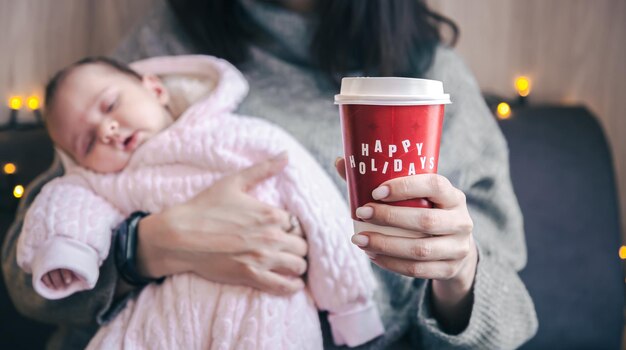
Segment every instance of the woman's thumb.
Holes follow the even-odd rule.
[[[288,163],[288,155],[287,151],[284,151],[273,157],[255,164],[241,171],[238,175],[238,184],[243,190],[247,191],[259,184],[259,183],[280,173]]]
[[[345,181],[346,180],[346,176],[345,159],[342,157],[337,157],[335,161],[335,167],[337,171],[337,172],[344,180]]]

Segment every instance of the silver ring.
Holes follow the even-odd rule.
[[[291,233],[299,224],[299,222],[297,218],[294,215],[290,214],[289,218],[289,222],[290,226],[289,227],[286,231],[287,233]]]

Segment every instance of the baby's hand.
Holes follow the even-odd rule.
[[[46,274],[42,277],[42,282],[49,288],[56,290],[66,288],[73,280],[77,278],[73,272],[69,270],[65,269],[58,269],[50,272]]]

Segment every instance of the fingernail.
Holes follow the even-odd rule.
[[[372,191],[372,196],[375,200],[379,200],[385,198],[389,195],[390,191],[388,186],[380,186]]]
[[[364,251],[367,256],[372,260],[374,260],[376,258],[376,254],[368,251]]]
[[[338,157],[340,156],[336,157],[335,161],[334,163],[336,167],[338,163],[342,158],[343,157]]]
[[[356,245],[360,247],[363,247],[368,245],[369,239],[367,236],[358,234],[353,236],[352,235],[351,241]]]
[[[357,217],[361,218],[362,219],[368,219],[372,217],[373,215],[373,208],[368,206],[363,206],[365,207],[361,207],[357,208],[355,213]]]

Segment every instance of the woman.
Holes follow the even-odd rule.
[[[524,265],[526,256],[521,214],[509,179],[507,145],[481,97],[475,80],[456,54],[442,43],[439,25],[448,25],[456,36],[456,28],[450,21],[430,11],[422,1],[375,1],[289,0],[260,2],[251,0],[173,1],[159,7],[127,39],[118,50],[117,57],[129,61],[149,56],[189,53],[205,53],[222,57],[238,65],[250,83],[251,91],[238,112],[263,117],[281,126],[304,144],[333,177],[342,190],[343,159],[332,160],[342,152],[338,112],[332,104],[338,78],[347,75],[390,75],[420,77],[441,80],[454,101],[446,109],[438,176],[416,175],[387,182],[380,195],[386,201],[428,197],[438,208],[425,210],[376,205],[358,213],[365,221],[431,234],[428,238],[387,237],[370,231],[353,237],[353,241],[372,256],[380,284],[378,302],[387,329],[384,336],[364,346],[371,349],[395,348],[410,341],[424,348],[515,348],[527,340],[536,332],[537,322],[532,301],[517,273]],[[245,191],[281,170],[266,161],[217,183],[189,202],[138,220],[135,283],[190,270],[211,281],[248,285],[276,294],[290,293],[304,285],[291,266],[302,265],[307,245],[290,223],[289,214],[253,200]],[[62,325],[51,344],[53,348],[78,348],[84,346],[98,326],[117,314],[126,300],[141,290],[124,284],[111,257],[103,265],[96,289],[55,302],[45,301],[34,294],[28,278],[15,265],[15,245],[22,218],[19,214],[3,248],[3,268],[10,294],[19,310],[30,317]],[[28,205],[42,184],[61,172],[59,164],[33,185],[22,203]],[[324,332],[326,346],[333,347],[327,325]]]

